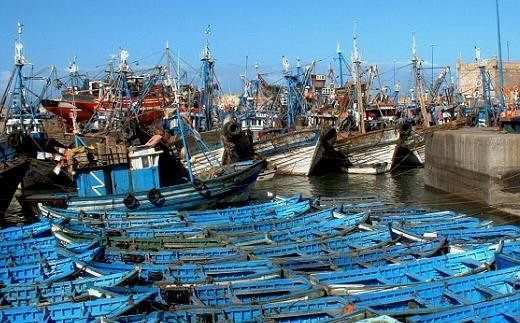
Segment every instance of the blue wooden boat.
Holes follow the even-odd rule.
[[[123,284],[137,278],[138,272],[138,268],[130,271],[126,272],[112,274],[99,277],[83,278],[67,281],[54,282],[43,284],[24,284],[10,285],[2,289],[0,292],[3,301],[11,306],[42,305],[54,304],[72,301],[76,301],[88,294],[88,290],[93,287],[111,287]]]
[[[419,222],[445,221],[460,218],[464,216],[455,212],[449,211],[439,211],[441,212],[423,213],[418,214],[398,215],[389,215],[382,217],[373,217],[374,222],[385,224],[392,223],[401,223],[403,224]]]
[[[313,240],[321,238],[331,237],[335,235],[344,234],[353,230],[361,223],[365,221],[368,216],[364,213],[349,215],[344,215],[334,212],[335,216],[339,217],[324,221],[307,224],[283,230],[270,231],[262,234],[249,234],[245,237],[233,238],[227,238],[233,245],[242,246],[297,242]]]
[[[328,321],[334,318],[339,317],[347,304],[344,299],[337,297],[323,297],[309,300],[299,300],[259,305],[237,305],[227,306],[222,308],[210,307],[191,308],[188,310],[183,310],[167,312],[153,312],[145,317],[137,317],[148,322],[199,322],[202,320],[210,320],[210,322],[315,322]]]
[[[369,214],[371,218],[384,218],[390,216],[402,216],[411,215],[409,216],[425,214],[433,212],[432,211],[432,210],[425,208],[383,208],[379,209],[371,210]]]
[[[41,213],[47,216],[51,216],[57,218],[76,218],[84,220],[96,220],[100,221],[109,220],[114,220],[152,218],[165,218],[186,219],[190,218],[190,222],[196,221],[197,218],[205,219],[208,218],[238,218],[250,216],[257,216],[266,215],[284,210],[285,207],[296,212],[304,212],[309,209],[304,205],[310,203],[306,200],[304,204],[297,205],[301,198],[300,195],[288,198],[260,204],[256,204],[239,207],[201,211],[181,211],[163,210],[159,209],[155,210],[139,211],[116,211],[112,210],[100,211],[79,212],[71,210],[55,208],[44,205],[40,206]],[[304,208],[304,210],[298,210]]]
[[[409,223],[400,225],[396,224],[396,226],[403,229],[414,233],[420,235],[431,234],[441,230],[457,229],[476,228],[480,228],[489,227],[493,221],[481,220],[477,218],[468,217],[463,218],[441,221],[421,223]]]
[[[12,251],[20,250],[24,249],[25,250],[30,250],[45,247],[51,246],[55,246],[60,242],[51,236],[49,237],[35,238],[19,240],[5,241],[0,241],[0,254],[6,254]]]
[[[313,285],[307,278],[301,277],[296,277],[292,278],[279,278],[255,281],[234,282],[227,284],[219,284],[199,285],[187,287],[179,287],[171,286],[162,288],[161,291],[162,296],[168,304],[176,303],[176,308],[181,309],[188,306],[195,307],[205,306],[218,307],[242,304],[260,304],[301,299],[307,299],[321,297],[325,295],[325,291],[323,287]]]
[[[285,206],[281,206],[277,208],[272,212],[256,212],[252,211],[249,213],[245,212],[232,215],[230,211],[227,216],[213,213],[201,214],[194,216],[182,214],[172,214],[165,216],[133,216],[125,218],[103,219],[93,219],[89,217],[73,218],[60,218],[68,223],[67,227],[76,231],[81,231],[92,234],[98,231],[105,230],[119,230],[140,227],[161,227],[165,226],[172,227],[179,227],[191,225],[194,226],[210,226],[229,225],[232,223],[248,223],[258,221],[265,221],[270,219],[294,217],[309,210],[310,206],[309,201],[305,201]]]
[[[43,235],[49,233],[51,228],[50,223],[46,222],[37,222],[35,223],[18,227],[11,227],[1,230],[0,231],[0,240],[19,240],[29,238],[35,238]]]
[[[67,249],[57,246],[48,246],[37,249],[29,249],[31,250],[24,249],[14,250],[0,255],[0,267],[10,267],[24,265],[34,264],[42,262],[46,262],[52,264],[57,261],[64,258],[75,258],[84,261],[89,261],[101,253],[101,248],[87,250],[80,254],[75,253]]]
[[[102,317],[108,319],[115,318],[134,308],[151,297],[154,293],[145,293],[126,296],[108,298],[104,298],[81,302],[71,302],[48,306],[43,308],[30,306],[26,306],[1,310],[0,313],[0,320],[11,322],[33,322],[37,323],[46,322],[86,322],[94,320],[98,320]]]
[[[68,277],[75,273],[76,269],[76,262],[80,262],[91,261],[101,252],[103,248],[97,248],[81,254],[79,254],[69,258],[59,259],[51,261],[44,261],[33,264],[24,265],[9,267],[0,267],[0,281],[5,284],[22,283],[49,282],[54,281]]]
[[[218,283],[235,281],[240,280],[262,280],[272,278],[280,277],[281,271],[279,266],[267,260],[256,260],[258,261],[226,262],[203,264],[163,265],[159,265],[141,264],[139,278],[146,282],[161,282],[162,285],[169,284],[173,285]],[[131,270],[135,266],[122,263],[113,263],[91,262],[90,265],[96,269],[108,274]]]
[[[279,259],[275,260],[282,268],[294,271],[309,272],[344,270],[350,270],[370,268],[409,261],[422,258],[430,257],[444,251],[446,247],[445,240],[441,239],[436,241],[432,241],[405,243],[401,243],[384,247],[341,253],[318,257],[307,257],[283,259]]]
[[[222,261],[226,259],[230,260],[245,261],[248,257],[247,253],[236,248],[232,247],[215,247],[213,248],[189,249],[170,250],[150,251],[137,251],[115,250],[110,249],[105,251],[104,258],[105,262],[143,263],[152,264],[173,264],[182,262],[186,263],[191,262],[199,262]]]
[[[505,225],[503,226],[494,226],[487,228],[452,229],[448,230],[441,230],[436,232],[438,236],[446,237],[450,243],[467,244],[496,243],[503,240],[520,238],[520,228],[512,225]]]
[[[284,258],[291,257],[314,256],[326,255],[332,253],[350,251],[356,249],[361,249],[373,247],[390,242],[392,238],[389,228],[383,228],[372,231],[365,231],[349,234],[345,236],[341,236],[323,239],[318,239],[310,241],[290,243],[263,247],[256,247],[251,250],[251,254],[256,257],[263,258]]]
[[[348,300],[354,302],[356,307],[367,308],[372,312],[389,315],[402,319],[412,315],[437,312],[459,306],[469,305],[506,296],[520,291],[520,273],[519,268],[509,268],[504,270],[488,271],[467,276],[450,278],[443,281],[427,283],[398,289],[348,296]]]
[[[458,307],[441,312],[414,316],[408,318],[409,322],[486,322],[490,323],[513,322],[518,322],[518,318],[520,314],[520,293],[516,292],[515,294],[505,297],[495,299],[475,304]]]
[[[402,286],[416,284],[445,279],[456,276],[467,275],[485,270],[492,264],[495,258],[496,246],[490,246],[477,249],[466,252],[439,256],[430,258],[409,261],[402,264],[390,265],[366,269],[313,274],[312,277],[321,284],[327,285],[335,293],[362,293]]]
[[[230,203],[242,201],[249,197],[249,191],[259,175],[266,167],[267,163],[263,160],[248,164],[235,165],[229,168],[229,172],[225,175],[199,182],[182,184],[164,187],[155,187],[159,180],[141,180],[141,183],[149,183],[145,190],[138,190],[128,187],[126,192],[110,187],[108,181],[103,181],[104,192],[99,195],[92,188],[86,192],[92,185],[88,184],[92,177],[108,179],[114,176],[129,176],[125,174],[116,175],[117,169],[98,169],[87,170],[78,176],[81,183],[77,186],[86,188],[80,191],[81,195],[77,196],[68,195],[60,198],[67,201],[67,209],[78,212],[83,211],[88,212],[92,211],[127,210],[144,211],[157,209],[159,207],[169,210],[181,210],[223,203]],[[154,195],[160,197],[157,201],[150,197],[152,190]],[[126,168],[126,172],[131,171]]]

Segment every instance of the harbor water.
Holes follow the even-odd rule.
[[[255,187],[254,197],[261,198],[268,192],[286,196],[301,193],[306,197],[327,196],[376,196],[382,200],[402,203],[434,209],[445,210],[451,210],[494,221],[495,225],[504,224],[520,224],[520,217],[503,212],[475,201],[469,200],[459,196],[424,187],[424,168],[415,168],[392,174],[388,173],[375,176],[339,173],[335,173],[318,176],[305,177],[301,176],[279,176],[270,181],[258,182]]]
[[[310,198],[320,196],[376,196],[381,200],[404,203],[410,205],[442,210],[451,210],[494,221],[495,225],[506,224],[513,224],[520,225],[520,217],[503,212],[475,201],[469,200],[459,196],[424,187],[424,168],[414,168],[391,174],[381,174],[376,176],[366,175],[347,174],[341,172],[310,177],[300,176],[278,176],[270,180],[262,181],[256,183],[251,196],[255,200],[265,200],[270,193],[286,196],[302,193],[304,197]],[[20,205],[14,199],[5,217],[3,226],[15,224],[22,222],[31,222],[31,220],[23,216]]]

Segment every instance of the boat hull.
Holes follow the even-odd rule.
[[[6,211],[9,206],[14,195],[27,170],[28,164],[26,160],[20,160],[18,161],[10,162],[6,163],[0,171],[0,184],[2,188],[0,195],[0,214],[3,215]]]
[[[260,173],[266,168],[266,161],[258,161],[251,165],[241,168],[233,173],[205,181],[203,187],[196,187],[191,183],[177,185],[161,188],[159,190],[165,202],[161,205],[153,204],[148,198],[148,191],[137,192],[133,194],[138,202],[138,206],[132,209],[132,211],[141,211],[161,209],[168,210],[176,210],[193,208],[221,203],[232,203],[241,202],[247,200],[250,194],[250,189]],[[67,210],[76,211],[115,210],[129,210],[124,203],[124,199],[128,196],[125,194],[116,194],[107,196],[91,197],[70,197],[67,202]]]
[[[389,172],[392,168],[393,162],[398,140],[398,132],[393,129],[383,129],[362,134],[352,135],[345,133],[339,133],[338,138],[334,145],[335,150],[347,156],[349,164],[346,168],[347,173],[360,174],[379,174]]]

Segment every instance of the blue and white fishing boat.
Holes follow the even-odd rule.
[[[343,270],[350,270],[370,268],[400,263],[417,259],[430,257],[444,251],[446,247],[445,240],[441,239],[436,241],[431,241],[407,243],[401,243],[394,245],[386,246],[379,248],[371,248],[363,250],[355,250],[350,252],[346,252],[315,257],[303,257],[299,258],[277,259],[274,260],[284,269],[309,273],[312,272]]]
[[[183,304],[195,307],[205,306],[218,307],[242,304],[261,304],[302,299],[307,299],[321,297],[325,295],[325,291],[323,287],[314,285],[306,278],[302,277],[295,277],[293,278],[278,278],[265,280],[255,281],[234,282],[227,284],[218,285],[214,284],[206,285],[199,285],[191,287],[173,287],[163,288],[161,292],[173,300],[183,299],[186,301],[176,306],[179,310],[184,308]]]
[[[19,240],[27,238],[35,238],[43,235],[50,232],[51,226],[49,222],[45,221],[46,222],[38,222],[24,226],[16,227],[11,227],[4,229],[0,230],[0,240]]]
[[[250,253],[256,257],[265,258],[281,258],[294,257],[317,256],[338,252],[346,252],[354,250],[373,247],[390,242],[393,238],[388,228],[377,229],[379,230],[357,232],[344,236],[340,236],[322,239],[317,239],[304,242],[296,242],[270,246],[255,246]]]
[[[330,273],[321,273],[313,274],[312,277],[321,284],[328,285],[331,290],[335,293],[365,293],[377,290],[387,289],[401,286],[418,284],[433,281],[445,279],[456,276],[466,275],[486,270],[494,260],[497,249],[496,245],[491,247],[484,247],[466,252],[446,255],[410,261],[402,264],[390,265],[372,268],[357,270],[338,271]]]
[[[47,305],[75,301],[88,296],[89,289],[95,287],[111,287],[124,284],[138,277],[138,268],[127,272],[118,273],[96,277],[83,278],[67,281],[54,282],[43,284],[19,284],[7,286],[1,290],[3,300],[11,306],[22,306]]]
[[[347,296],[348,300],[354,302],[356,307],[367,308],[374,313],[390,315],[401,319],[407,316],[437,312],[460,306],[469,305],[518,293],[520,288],[517,283],[520,279],[520,271],[515,267],[502,270],[490,271],[467,276],[450,278],[443,281],[427,283],[398,289]]]
[[[11,322],[32,322],[36,323],[47,322],[84,322],[96,319],[106,318],[107,319],[115,318],[134,308],[154,295],[154,293],[145,293],[126,296],[106,298],[102,298],[83,302],[71,302],[52,305],[46,307],[24,306],[0,310],[0,320]]]
[[[160,140],[151,139],[147,144],[127,147],[121,144],[115,146],[117,151],[109,156],[99,153],[95,154],[78,135],[77,139],[78,153],[71,158],[77,161],[75,169],[76,177],[77,195],[57,195],[46,198],[55,199],[66,204],[66,210],[79,212],[104,211],[112,210],[125,211],[172,210],[187,209],[216,204],[246,201],[250,194],[250,189],[259,175],[266,167],[266,160],[252,160],[225,166],[221,165],[209,172],[195,176],[190,163],[190,149],[187,138],[191,134],[203,148],[204,144],[188,123],[178,114],[177,131],[183,139],[183,152],[187,161],[187,170],[182,167],[172,155],[176,154],[171,146],[161,145]]]
[[[202,264],[186,264],[174,266],[170,265],[162,265],[140,264],[141,269],[139,275],[140,279],[146,282],[160,282],[161,286],[165,286],[170,285],[175,286],[180,285],[203,284],[213,283],[217,284],[235,281],[258,280],[262,280],[280,277],[282,273],[279,266],[267,260],[258,260],[256,261],[250,261],[236,262],[232,261],[216,263]],[[108,274],[132,270],[135,266],[122,263],[113,263],[91,262],[90,265],[97,270]]]
[[[496,323],[505,322],[517,322],[520,314],[520,293],[517,292],[509,296],[481,302],[476,304],[462,306],[436,313],[412,316],[408,318],[408,322],[463,322],[467,321]]]

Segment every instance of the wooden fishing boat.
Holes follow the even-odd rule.
[[[321,284],[328,285],[332,292],[337,293],[364,293],[396,287],[421,283],[445,279],[451,277],[470,274],[485,270],[493,262],[496,251],[496,246],[494,247],[485,247],[466,252],[446,255],[410,261],[402,264],[390,265],[373,268],[340,272],[324,273],[313,274],[312,277]]]
[[[347,252],[356,249],[360,249],[372,247],[390,242],[392,239],[389,228],[377,229],[379,230],[357,232],[344,236],[340,236],[321,239],[317,239],[305,242],[298,242],[269,246],[258,246],[251,250],[251,254],[256,257],[263,258],[280,258],[295,257],[316,256],[329,254],[332,252]]]
[[[412,223],[430,222],[445,221],[461,218],[465,216],[456,212],[448,211],[438,211],[440,212],[424,213],[419,214],[397,215],[387,215],[383,217],[372,216],[372,222],[388,224],[389,223],[403,224],[404,225]]]
[[[450,243],[455,244],[474,245],[478,245],[486,243],[497,243],[500,241],[515,239],[520,238],[520,228],[512,225],[505,225],[503,226],[496,226],[485,228],[454,229],[442,230],[436,232],[437,237],[438,236],[446,237]]]
[[[216,263],[202,264],[187,264],[175,266],[169,265],[160,265],[140,264],[141,269],[139,275],[140,279],[146,282],[154,282],[159,283],[163,286],[168,286],[215,283],[215,284],[236,281],[263,280],[273,278],[281,277],[281,270],[279,266],[267,260],[258,260],[254,261],[232,262],[232,261]],[[91,262],[90,265],[96,269],[107,273],[113,273],[131,270],[135,266],[122,263],[113,263]]]
[[[389,172],[392,168],[393,162],[398,140],[398,131],[392,128],[356,134],[352,134],[348,132],[339,132],[336,140],[334,144],[334,149],[344,155],[348,158],[348,164],[345,169],[348,173],[357,174],[379,174]]]
[[[327,321],[340,316],[347,304],[345,300],[339,297],[323,297],[309,300],[298,300],[258,305],[232,305],[220,308],[216,307],[207,307],[191,308],[187,310],[173,311],[159,311],[153,312],[145,316],[139,316],[127,319],[132,320],[138,320],[150,322],[196,322],[208,317],[212,322],[230,321],[235,322],[250,322],[255,321],[264,322],[268,321],[295,322],[314,322]],[[125,322],[129,321],[122,318]]]
[[[348,296],[349,300],[355,303],[356,307],[368,308],[372,312],[389,315],[396,318],[403,319],[407,316],[437,312],[456,307],[468,305],[499,298],[518,292],[519,288],[516,283],[520,278],[520,273],[517,268],[509,268],[503,270],[489,271],[468,276],[450,278],[440,282],[433,282],[392,290]]]
[[[520,293],[517,292],[509,296],[499,298],[470,305],[462,306],[436,313],[413,316],[408,318],[408,322],[460,322],[464,321],[487,322],[512,322],[517,321],[518,315],[520,315]]]
[[[91,320],[94,318],[100,319],[102,317],[109,319],[117,317],[132,309],[153,296],[153,293],[145,293],[126,296],[109,298],[104,298],[81,302],[71,302],[52,305],[43,308],[31,306],[26,306],[0,310],[0,319],[5,321],[14,322],[34,322],[36,323],[49,321],[56,322],[78,322]]]
[[[141,263],[162,265],[163,264],[167,264],[188,263],[192,262],[197,263],[215,261],[221,261],[230,260],[243,261],[247,260],[247,253],[233,247],[214,247],[212,248],[197,249],[175,250],[145,251],[135,251],[117,250],[111,249],[105,250],[104,259],[107,262],[114,262],[133,263],[137,264]]]
[[[49,245],[51,246],[46,246],[36,249],[19,249],[11,250],[5,253],[0,253],[0,267],[9,267],[34,264],[46,262],[51,265],[63,258],[75,258],[79,260],[86,261],[90,260],[94,257],[90,255],[92,254],[98,255],[101,251],[100,247],[95,248],[94,244],[90,250],[85,250],[81,253],[76,253],[56,245]]]
[[[253,147],[256,154],[267,160],[270,166],[275,170],[276,174],[297,175],[302,175],[307,176],[313,173],[316,167],[322,158],[324,150],[324,144],[321,139],[321,131],[318,129],[304,129],[300,130],[290,131],[286,133],[273,135],[265,139],[253,143]],[[193,169],[196,174],[208,169],[211,165],[204,153],[199,153],[192,156],[192,161]],[[212,149],[211,154],[218,160],[222,161],[224,153],[224,148],[219,145]]]
[[[112,210],[102,211],[93,210],[88,212],[79,212],[71,210],[59,208],[55,208],[47,205],[42,205],[41,210],[43,215],[59,218],[76,218],[86,220],[90,219],[95,220],[111,220],[154,217],[168,218],[166,217],[180,217],[193,219],[211,217],[231,217],[245,215],[270,213],[287,206],[291,206],[299,202],[302,197],[298,195],[290,198],[279,198],[273,201],[259,204],[251,204],[246,206],[223,209],[217,209],[198,211],[185,211],[181,212],[172,210],[163,210],[159,209],[142,212],[129,210],[121,211]]]
[[[357,228],[357,225],[363,222],[367,219],[367,215],[363,213],[352,215],[344,216],[338,213],[334,212],[338,218],[326,219],[319,221],[306,223],[281,230],[277,229],[275,230],[257,234],[252,233],[245,236],[233,237],[227,236],[227,240],[234,245],[239,246],[245,246],[286,243],[307,241],[339,235],[343,235]],[[332,213],[332,210],[327,211]]]
[[[19,240],[27,238],[38,237],[50,232],[51,226],[49,222],[38,222],[24,226],[16,227],[11,227],[4,229],[0,230],[0,240]]]
[[[300,258],[274,259],[281,267],[288,270],[297,271],[308,273],[313,272],[343,270],[352,270],[370,268],[400,263],[411,260],[425,258],[433,256],[443,252],[446,248],[446,244],[444,238],[436,241],[415,242],[409,243],[404,242],[379,248],[371,248],[363,250],[356,250],[348,252],[312,257],[305,256]]]
[[[95,287],[111,287],[124,284],[138,277],[138,269],[134,269],[126,272],[112,274],[99,277],[83,278],[67,281],[53,282],[45,284],[23,284],[9,285],[1,290],[3,300],[10,306],[23,306],[48,305],[72,301],[76,301],[87,296],[90,288]]]
[[[464,217],[458,219],[430,222],[417,223],[413,223],[395,224],[399,228],[412,232],[418,235],[423,235],[434,234],[439,231],[444,230],[456,229],[477,228],[482,228],[489,227],[493,221],[481,220],[477,218],[469,217]]]
[[[323,287],[313,285],[306,277],[295,277],[291,278],[278,278],[265,280],[255,281],[234,282],[227,284],[217,285],[213,284],[207,285],[199,285],[191,287],[173,287],[162,288],[161,293],[169,299],[177,300],[176,308],[179,310],[185,309],[187,304],[193,308],[204,306],[219,307],[243,304],[263,304],[283,301],[283,302],[300,299],[307,299],[321,297],[325,295]]]

